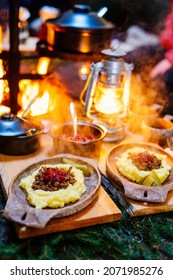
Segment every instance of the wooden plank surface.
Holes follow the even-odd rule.
[[[15,224],[16,230],[19,238],[23,239],[24,238],[47,234],[55,232],[70,230],[99,224],[111,222],[121,219],[122,215],[120,210],[110,198],[101,186],[98,195],[94,201],[87,207],[76,214],[61,218],[55,219],[50,220],[44,228],[40,229],[32,228],[28,228],[24,226],[20,226],[19,224]]]
[[[121,219],[122,215],[120,210],[105,191],[102,187],[100,187],[98,195],[94,201],[88,206],[84,209],[77,213],[63,218],[53,219],[42,229],[35,229],[26,227],[15,223],[17,234],[19,238],[26,238],[50,233],[55,232],[74,229],[104,223],[110,222]],[[38,151],[36,153],[24,156],[12,156],[4,155],[0,154],[0,173],[2,181],[1,184],[5,195],[8,197],[8,188],[11,181],[20,171],[24,169],[28,166],[36,162],[57,155],[53,148],[52,141],[48,135],[44,135],[42,139],[42,148]]]
[[[40,230],[27,228],[16,225],[17,232],[19,237],[22,238],[58,231],[65,230],[70,230],[76,228],[103,223],[109,222],[121,219],[122,215],[119,209],[107,194],[101,186],[97,199],[90,205],[85,209],[76,214],[65,218],[55,219],[51,220],[44,230]],[[0,172],[2,179],[5,194],[9,193],[8,192],[8,187],[13,177],[19,172],[24,169],[31,164],[38,161],[45,159],[49,157],[56,156],[56,153],[53,148],[52,139],[47,135],[43,136],[42,146],[41,150],[33,154],[24,156],[20,156],[14,157],[0,154]],[[126,197],[125,196],[122,187],[116,185],[119,191],[126,201],[132,206],[133,210],[132,216],[138,216],[158,213],[163,212],[173,211],[173,191],[169,191],[166,201],[162,203],[149,203],[132,200]],[[105,164],[106,158],[109,152],[116,144],[114,143],[104,143],[102,146],[102,150],[98,164],[99,168],[105,173]],[[135,139],[131,137],[129,142],[141,142],[141,138],[134,137]]]

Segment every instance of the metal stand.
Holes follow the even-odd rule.
[[[28,79],[37,80],[45,78],[49,73],[45,75],[34,74],[30,73],[20,73],[20,64],[22,59],[38,59],[39,57],[46,56],[52,58],[57,58],[73,61],[96,61],[100,60],[100,56],[92,54],[93,55],[77,54],[65,53],[52,49],[47,46],[46,42],[42,42],[40,41],[37,45],[36,52],[31,54],[21,54],[19,50],[19,10],[20,0],[9,0],[9,18],[10,44],[9,51],[3,51],[0,53],[0,57],[3,61],[4,66],[6,74],[0,79],[7,80],[9,86],[10,98],[9,105],[11,109],[11,113],[16,114],[20,108],[18,104],[19,82],[22,79]]]
[[[9,18],[10,38],[10,48],[9,53],[8,74],[8,80],[10,91],[10,103],[11,113],[16,114],[19,108],[18,105],[17,98],[19,91],[19,80],[20,62],[19,41],[19,29],[18,25],[19,19],[18,21],[19,7],[19,0],[9,0],[10,7],[9,14]]]

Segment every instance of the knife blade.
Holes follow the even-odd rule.
[[[102,184],[105,189],[106,190],[110,192],[114,197],[118,199],[119,202],[125,209],[130,216],[133,215],[133,207],[122,195],[117,189],[114,183],[109,180],[105,174],[104,174],[100,171],[101,176],[101,180]]]

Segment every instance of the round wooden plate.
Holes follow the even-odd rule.
[[[87,206],[94,200],[97,195],[99,188],[101,184],[101,179],[100,174],[97,168],[94,160],[92,160],[68,154],[60,154],[54,158],[50,158],[33,164],[28,167],[19,173],[12,181],[9,187],[9,194],[7,202],[4,210],[4,214],[7,218],[11,220],[30,227],[34,227],[41,228],[45,226],[48,221],[52,218],[56,218],[63,217],[73,214],[83,209]],[[73,203],[68,204],[62,208],[58,208],[54,209],[50,208],[42,209],[37,209],[28,203],[25,192],[18,186],[22,178],[26,177],[31,174],[42,165],[49,164],[55,165],[54,164],[62,163],[62,159],[64,157],[79,163],[89,166],[92,171],[91,176],[83,178],[87,189],[85,193],[81,196],[79,200]]]
[[[150,202],[164,202],[166,199],[168,192],[173,189],[173,158],[163,149],[159,146],[155,144],[143,143],[124,143],[126,144],[122,144],[118,145],[111,150],[106,160],[106,171],[108,176],[114,181],[120,185],[123,186],[125,195],[130,198],[137,200],[145,201]],[[140,147],[145,149],[150,152],[154,152],[162,155],[166,155],[168,164],[172,167],[169,176],[161,186],[148,186],[140,185],[129,180],[120,174],[116,166],[115,158],[121,156],[121,154],[134,147]]]

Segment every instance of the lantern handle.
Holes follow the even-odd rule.
[[[84,109],[85,116],[90,117],[90,110],[93,102],[93,98],[97,82],[98,78],[98,75],[100,70],[103,66],[103,62],[99,62],[97,63],[93,63],[91,67],[91,71],[89,77],[88,87],[86,91],[86,95]]]

